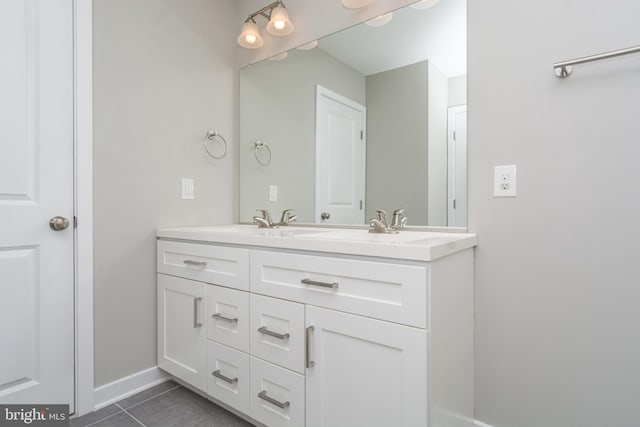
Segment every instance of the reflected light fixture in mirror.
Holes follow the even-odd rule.
[[[439,1],[440,0],[422,0],[409,6],[412,8],[418,10],[423,10],[428,9],[436,5]]]
[[[365,22],[368,25],[373,27],[377,27],[382,26],[389,23],[392,19],[393,18],[393,14],[394,13],[390,12],[389,13],[382,15]]]
[[[342,3],[344,7],[351,9],[357,9],[365,7],[369,5],[374,1],[372,0],[342,0]]]
[[[318,40],[315,40],[300,46],[296,48],[299,50],[310,50],[318,46]]]
[[[285,6],[281,0],[276,1],[249,15],[242,27],[241,33],[237,40],[238,44],[244,48],[253,49],[257,49],[263,45],[263,41],[259,29],[255,20],[255,16],[262,16],[268,20],[266,28],[271,35],[280,37],[290,35],[294,30],[294,26],[291,21]]]

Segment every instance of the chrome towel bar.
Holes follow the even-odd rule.
[[[606,59],[622,56],[636,53],[640,53],[640,46],[635,46],[627,48],[595,55],[559,62],[555,63],[553,66],[555,74],[558,78],[565,78],[571,75],[574,65],[576,65],[593,62]]]

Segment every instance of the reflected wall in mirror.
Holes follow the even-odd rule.
[[[334,224],[363,224],[381,208],[390,214],[397,209],[406,209],[407,226],[466,226],[466,0],[440,0],[434,7],[424,10],[408,7],[394,11],[388,24],[376,26],[364,23],[321,39],[315,48],[302,47],[242,69],[240,73],[239,164],[239,222],[250,222],[258,209],[267,209],[275,216],[284,209],[295,209],[299,223]]]

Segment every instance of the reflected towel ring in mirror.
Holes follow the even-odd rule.
[[[206,153],[210,156],[215,159],[221,159],[226,156],[228,147],[225,138],[220,134],[214,131],[208,131],[203,141],[203,146]],[[217,141],[224,144],[224,149],[223,153],[219,156],[214,155],[209,149],[207,145],[207,141],[212,141],[217,137]]]
[[[268,166],[271,162],[272,154],[270,149],[267,144],[262,141],[257,140],[259,141],[255,141],[255,157],[258,163],[263,166]],[[268,157],[266,160],[263,160],[265,156],[264,155],[262,160],[259,152],[266,152]]]

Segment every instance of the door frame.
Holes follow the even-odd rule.
[[[93,325],[93,127],[92,66],[92,0],[73,0],[73,38],[74,62],[73,66],[74,108],[74,216],[77,220],[77,225],[74,229],[74,250],[75,340],[75,415],[82,415],[94,411],[94,348]]]

